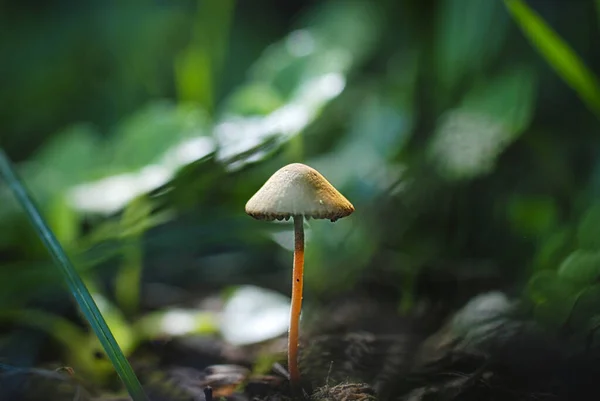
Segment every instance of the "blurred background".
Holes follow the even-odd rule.
[[[148,319],[178,308],[181,315],[197,319],[182,332],[212,333],[243,345],[286,333],[293,233],[289,223],[259,222],[244,214],[244,204],[272,173],[287,163],[303,162],[317,169],[355,205],[356,213],[337,222],[307,221],[305,303],[308,312],[350,293],[385,298],[401,317],[424,303],[457,308],[482,291],[498,290],[529,303],[532,316],[548,327],[562,327],[583,290],[592,293],[580,320],[586,328],[600,312],[600,291],[595,287],[600,271],[600,125],[600,92],[595,72],[600,71],[600,3],[596,1],[507,0],[249,1],[220,0],[26,1],[0,2],[0,145],[15,163],[48,220],[102,307],[124,350],[132,353],[141,341],[169,336]],[[4,183],[0,184],[0,362],[17,366],[38,366],[57,361],[94,372],[101,371],[68,293],[42,245]],[[252,320],[240,320],[242,328],[223,328],[228,303],[239,288],[253,289],[272,300],[273,328],[248,339]]]

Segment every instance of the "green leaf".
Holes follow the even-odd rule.
[[[577,231],[577,238],[579,246],[583,249],[594,251],[595,250],[600,250],[600,203],[597,203],[588,208],[588,209],[582,218]]]
[[[560,301],[555,298],[554,300],[536,305],[533,312],[534,317],[537,322],[546,327],[557,329],[564,325],[568,320],[576,300],[576,295],[572,295]]]
[[[252,80],[267,83],[287,101],[297,93],[306,89],[306,84],[314,78],[333,73],[340,78],[345,76],[355,65],[360,64],[373,49],[384,25],[382,20],[382,16],[375,3],[360,1],[347,1],[343,2],[324,2],[299,19],[294,31],[285,38],[270,46],[261,56],[252,68]]]
[[[534,264],[536,270],[547,269],[554,269],[556,266],[556,261],[564,259],[568,253],[572,248],[571,244],[572,240],[572,236],[570,230],[563,229],[559,230],[555,229],[548,233],[547,237],[542,240],[536,253]]]
[[[148,222],[152,213],[152,204],[147,196],[143,195],[131,201],[125,209],[121,218],[121,235],[125,242],[123,249],[123,260],[115,281],[115,285],[116,297],[121,308],[128,313],[132,314],[136,312],[139,304],[140,296],[140,289],[143,258],[141,237],[148,227]]]
[[[136,237],[143,234],[146,220],[152,215],[152,203],[146,195],[142,195],[132,200],[126,207],[121,218],[121,229],[125,234],[122,236],[131,236]]]
[[[553,299],[558,298],[566,293],[570,292],[567,286],[559,280],[557,273],[553,271],[545,270],[537,273],[531,278],[528,284],[527,291],[529,297],[532,302],[536,304],[540,304],[551,301]]]
[[[79,225],[80,223],[79,216],[69,203],[65,196],[59,196],[61,195],[55,197],[51,204],[48,220],[51,228],[60,242],[68,246],[74,244],[79,236]]]
[[[545,22],[541,17],[521,0],[505,0],[505,4],[516,22],[535,47],[564,81],[574,89],[591,110],[600,116],[600,85],[596,77],[586,66],[573,50]]]
[[[85,377],[103,384],[113,370],[109,360],[96,357],[97,353],[102,351],[102,347],[98,339],[67,319],[41,310],[29,309],[0,310],[0,322],[12,322],[28,326],[44,332],[61,344],[65,349],[66,362]],[[127,337],[120,333],[113,319],[108,318],[107,322],[113,331],[117,328],[115,336],[120,344],[124,344],[131,352],[131,343],[127,343]]]
[[[564,260],[558,270],[558,277],[562,279],[568,280],[579,286],[586,286],[595,282],[600,276],[600,253],[581,250],[576,250]]]
[[[51,141],[33,156],[34,164],[24,166],[26,179],[30,177],[36,186],[41,186],[50,193],[55,194],[58,188],[67,188],[89,179],[94,169],[98,167],[98,148],[102,145],[99,134],[90,125],[79,124],[70,127],[52,137]]]
[[[119,305],[127,314],[132,315],[137,312],[140,300],[140,293],[141,279],[143,264],[143,251],[142,236],[149,229],[166,221],[170,218],[170,214],[166,212],[157,213],[153,215],[153,205],[150,199],[146,195],[142,195],[130,202],[125,209],[121,218],[120,225],[118,232],[118,238],[123,240],[122,252],[123,260],[115,280],[115,285],[116,297]]]
[[[156,163],[163,163],[161,160],[169,149],[183,141],[203,134],[208,122],[206,112],[194,104],[176,104],[165,101],[152,103],[130,116],[119,125],[112,134],[112,138],[106,143],[105,152],[105,165],[98,178],[105,177],[109,175],[135,171]]]
[[[534,315],[537,321],[543,325],[555,328],[559,327],[565,323],[570,315],[577,298],[577,289],[573,284],[565,280],[561,280],[554,271],[541,271],[532,277],[529,283],[527,291],[530,299],[535,304]]]
[[[534,71],[525,65],[506,70],[491,80],[478,83],[469,91],[461,103],[461,108],[476,113],[489,116],[506,128],[508,137],[513,137],[525,130],[529,124],[534,110],[537,85],[537,77]]]
[[[117,342],[126,356],[131,354],[135,349],[139,342],[138,333],[134,331],[121,310],[101,293],[89,286],[91,294],[107,324],[114,336]]]
[[[429,158],[438,168],[440,173],[446,178],[452,180],[472,178],[492,171],[498,156],[529,124],[533,110],[536,85],[535,77],[530,69],[521,67],[509,70],[490,81],[478,84],[467,94],[458,108],[447,112],[441,119],[427,151]]]
[[[95,333],[118,374],[134,401],[144,401],[148,400],[140,383],[127,359],[115,339],[90,293],[67,256],[65,252],[36,206],[30,194],[17,175],[9,159],[2,149],[0,149],[0,174],[4,179],[27,215],[40,238],[52,256],[80,309]]]
[[[135,314],[138,310],[141,294],[141,280],[143,264],[143,247],[141,239],[137,237],[127,238],[123,248],[123,259],[119,268],[115,281],[115,294],[118,304],[127,314],[131,315]]]
[[[274,111],[285,104],[280,94],[272,87],[263,83],[257,82],[245,85],[236,90],[226,101],[225,108],[229,114],[230,113],[244,116],[253,115],[257,115],[264,116]]]

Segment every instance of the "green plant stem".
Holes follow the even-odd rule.
[[[142,270],[142,245],[141,236],[136,236],[127,240],[129,242],[124,246],[123,253],[123,261],[117,274],[115,285],[116,298],[121,309],[131,317],[138,311],[140,299],[140,289]]]
[[[134,401],[147,401],[148,399],[138,379],[115,339],[87,288],[77,273],[62,247],[44,219],[30,194],[18,176],[4,150],[0,148],[0,174],[4,179],[18,201],[25,211],[40,238],[52,256],[78,305],[91,326],[128,391]]]

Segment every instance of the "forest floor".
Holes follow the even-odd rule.
[[[507,299],[500,292],[479,295],[471,309],[487,314],[484,320],[470,319],[467,334],[459,332],[449,323],[458,321],[459,313],[437,305],[417,306],[411,316],[400,316],[396,305],[368,297],[353,295],[340,298],[306,321],[302,333],[300,367],[303,379],[299,389],[292,395],[286,369],[285,335],[254,346],[234,346],[217,337],[197,336],[157,340],[140,347],[130,359],[151,401],[198,401],[225,400],[237,401],[307,399],[314,400],[411,400],[551,400],[600,399],[600,388],[597,383],[600,372],[599,355],[591,350],[577,354],[564,352],[560,340],[523,323],[494,317],[491,312]],[[119,384],[115,377],[110,385],[98,386],[83,382],[71,368],[39,369],[0,370],[0,401],[77,401],[129,401],[127,396],[116,396]]]

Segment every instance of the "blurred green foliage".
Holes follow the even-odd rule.
[[[586,66],[567,44],[532,10],[521,0],[504,0],[508,8],[528,37],[549,63],[561,76],[574,89],[593,111],[600,114],[600,85],[596,76],[588,70]]]
[[[600,209],[598,203],[593,203],[583,215],[578,226],[573,229],[576,242],[570,247],[572,251],[561,262],[556,260],[546,268],[540,270],[534,273],[530,280],[528,290],[529,300],[533,302],[535,316],[545,325],[566,329],[572,334],[580,335],[595,326],[600,314],[600,292],[598,283],[600,279],[600,242],[598,242],[598,231],[600,227]]]
[[[24,184],[17,174],[4,151],[0,150],[0,173],[17,201],[23,209],[35,231],[51,256],[53,261],[69,289],[78,309],[94,332],[94,338],[108,357],[114,369],[134,401],[145,401],[147,398],[140,383],[108,324],[106,320],[84,282],[75,270],[65,251],[40,212]],[[79,360],[74,365],[80,367],[85,359],[80,358],[87,353],[81,351],[87,348],[80,340],[81,338],[71,326],[70,322],[45,317],[44,313],[26,312],[24,316],[21,311],[8,311],[17,317],[25,317],[24,323],[28,323],[44,330],[48,330],[50,334],[59,335],[62,329],[67,329],[68,335],[75,343],[67,343],[69,347],[73,346]],[[129,345],[130,341],[125,341],[124,336],[120,335],[123,339],[122,343]],[[118,331],[123,325],[113,325]],[[92,374],[100,374],[98,370],[91,370]],[[99,346],[97,352],[101,352]]]
[[[407,311],[421,294],[416,289],[418,274],[431,270],[469,278],[489,272],[521,289],[535,316],[549,327],[587,330],[598,322],[597,260],[600,181],[597,71],[600,59],[593,45],[599,36],[598,2],[496,1],[400,1],[250,2],[190,1],[171,2],[132,1],[104,4],[83,1],[69,13],[59,1],[33,17],[15,4],[0,14],[0,21],[10,34],[0,38],[2,92],[0,96],[0,144],[18,161],[23,176],[81,273],[95,282],[128,319],[146,312],[153,282],[166,283],[202,296],[231,285],[250,283],[288,292],[291,232],[285,224],[256,222],[243,214],[243,205],[271,173],[286,163],[302,161],[318,169],[356,205],[356,213],[335,223],[311,220],[307,224],[306,301],[316,301],[356,287],[357,283],[391,286]],[[1,306],[16,309],[47,304],[62,299],[45,255],[17,207],[0,186],[0,300]]]

